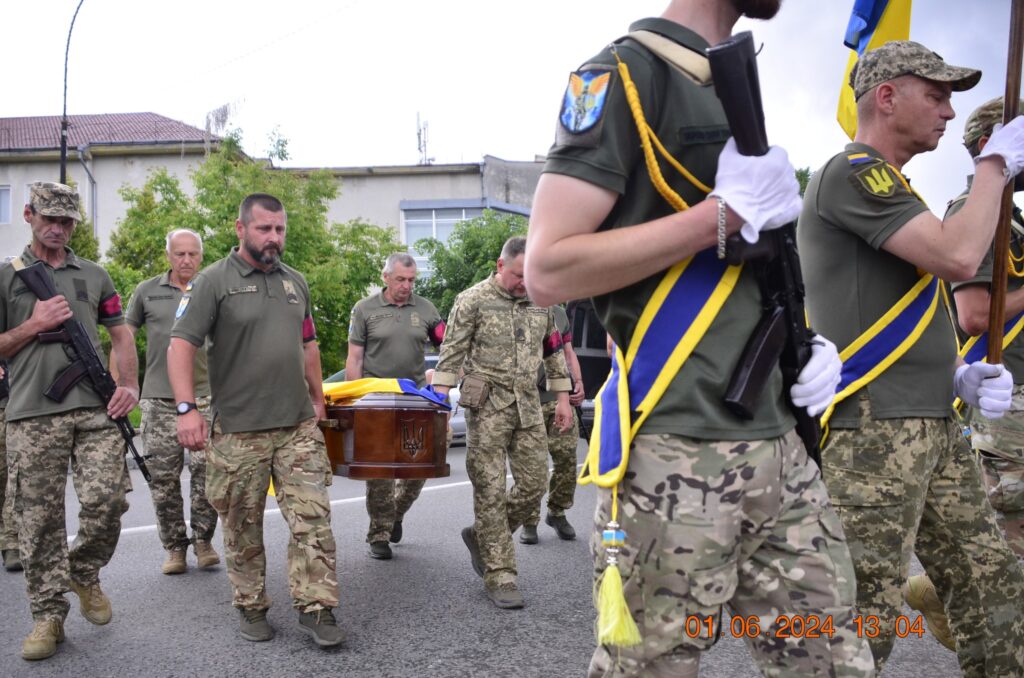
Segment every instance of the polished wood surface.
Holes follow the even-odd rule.
[[[334,474],[358,480],[375,479],[424,479],[450,476],[450,466],[446,462],[448,412],[420,397],[401,394],[372,393],[357,399],[327,406],[327,420],[321,423]]]

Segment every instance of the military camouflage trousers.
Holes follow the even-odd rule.
[[[104,408],[95,407],[7,422],[8,470],[13,477],[10,484],[15,491],[14,514],[19,526],[19,541],[33,620],[64,619],[70,606],[64,595],[70,588],[71,580],[86,586],[98,582],[100,569],[108,563],[114,552],[120,534],[121,516],[127,509],[126,492],[129,485],[122,438]],[[75,490],[80,504],[78,534],[69,550],[65,522],[65,494],[69,461]]]
[[[991,506],[987,503],[976,463],[958,425],[952,419],[922,418],[875,420],[870,417],[869,400],[861,398],[860,429],[833,430],[822,455],[825,482],[843,523],[856,570],[858,611],[867,624],[877,622],[881,632],[870,641],[876,665],[880,671],[893,647],[896,620],[903,607],[902,587],[907,578],[912,552],[916,552],[944,603],[956,643],[959,663],[965,676],[1017,675],[1024,664],[1024,574],[998,529]]]
[[[1000,419],[988,420],[975,411],[971,413],[972,444],[979,453],[985,484],[989,500],[996,512],[997,521],[1009,544],[1020,560],[1024,560],[1024,385],[1014,385],[1011,409]]]
[[[572,428],[564,434],[558,430],[554,423],[556,401],[542,403],[547,435],[547,449],[552,461],[552,467],[548,483],[547,513],[553,516],[564,516],[566,511],[573,505],[577,474],[576,469],[576,453],[579,436],[579,422],[574,412]],[[540,503],[539,501],[524,524],[536,526],[540,520]]]
[[[14,487],[8,488],[8,481],[9,477],[13,479],[13,475],[8,475],[5,410],[0,409],[0,550],[13,550],[18,549],[18,536],[16,524],[13,514]]]
[[[700,656],[724,633],[743,637],[764,676],[874,676],[870,649],[853,624],[855,589],[852,565],[842,529],[814,462],[809,461],[794,431],[774,440],[713,442],[670,435],[638,435],[631,445],[627,472],[618,487],[618,521],[627,535],[619,560],[627,604],[643,638],[636,647],[598,646],[590,663],[590,676],[698,676]],[[591,547],[595,558],[595,592],[607,562],[600,534],[611,517],[611,490],[601,489]],[[722,610],[727,606],[734,617],[724,620]]]
[[[173,400],[147,398],[140,402],[143,417],[141,431],[145,453],[148,457],[147,466],[151,474],[150,490],[156,515],[160,540],[166,550],[183,550],[190,544],[185,525],[181,481],[185,450],[177,440],[177,414]],[[211,541],[216,527],[217,513],[206,498],[206,452],[189,450],[190,489],[190,524],[194,540]],[[210,425],[209,398],[196,398],[199,411]]]
[[[244,609],[267,609],[272,604],[265,587],[266,565],[263,538],[263,520],[269,483],[272,477],[279,507],[291,533],[288,549],[288,579],[294,607],[306,611],[337,607],[339,597],[336,564],[336,546],[331,527],[330,504],[325,485],[330,473],[323,437],[313,417],[295,426],[254,432],[222,433],[219,422],[215,422],[207,460],[206,490],[208,499],[221,518],[228,575],[233,589],[233,606]]]
[[[426,481],[425,479],[405,479],[401,480],[383,479],[367,480],[366,506],[370,521],[366,542],[371,543],[389,540],[393,523],[401,520],[419,495]]]
[[[467,433],[466,468],[473,486],[474,504],[474,529],[485,567],[484,582],[488,590],[504,583],[515,583],[518,579],[512,533],[523,525],[538,505],[543,494],[547,475],[547,443],[543,424],[523,428],[515,404],[497,411],[489,401],[477,409],[466,409]],[[513,486],[506,490],[506,459],[513,478]]]

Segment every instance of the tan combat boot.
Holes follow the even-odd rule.
[[[70,589],[80,597],[80,609],[83,616],[90,622],[97,625],[104,625],[110,622],[112,615],[112,608],[110,600],[101,589],[98,582],[88,586],[80,585],[72,580]]]
[[[48,619],[34,622],[33,631],[23,640],[22,655],[23,659],[30,660],[39,660],[48,658],[54,655],[56,651],[56,645],[64,641],[63,622],[57,619]]]
[[[904,597],[909,607],[922,613],[926,620],[928,629],[938,642],[954,652],[956,649],[944,608],[931,581],[926,574],[910,577],[904,587]]]
[[[166,559],[162,566],[162,574],[169,575],[182,574],[187,571],[186,556],[186,549],[173,549],[168,551]]]
[[[197,540],[194,545],[194,549],[197,559],[199,568],[209,568],[218,565],[221,561],[218,554],[209,541]]]

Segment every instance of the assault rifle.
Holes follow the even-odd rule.
[[[804,308],[804,290],[795,236],[795,222],[779,228],[761,233],[758,243],[750,245],[737,235],[730,236],[727,245],[727,259],[730,264],[744,263],[753,269],[762,294],[763,316],[747,343],[728,386],[724,401],[728,409],[739,418],[749,420],[775,366],[779,365],[783,375],[785,399],[797,420],[797,430],[810,458],[820,466],[820,426],[817,418],[810,416],[805,408],[794,406],[788,392],[810,358],[815,335],[807,326]],[[746,30],[707,50],[715,90],[722,104],[738,150],[742,155],[759,156],[768,152],[760,90],[752,34]]]
[[[108,404],[116,389],[116,385],[110,373],[105,369],[85,328],[80,321],[72,317],[55,330],[39,333],[36,339],[41,343],[61,342],[65,347],[65,351],[73,362],[54,381],[43,394],[54,402],[62,402],[71,389],[85,378],[89,385],[100,397],[104,405]],[[26,267],[21,259],[17,257],[12,260],[17,276],[39,300],[44,301],[58,295],[57,291],[42,262],[38,261]],[[151,482],[151,476],[142,457],[134,445],[135,430],[126,416],[114,419],[129,451],[146,481]]]

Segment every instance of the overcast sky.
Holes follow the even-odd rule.
[[[486,0],[205,0],[85,0],[72,34],[67,91],[69,115],[151,111],[203,128],[207,112],[230,103],[230,126],[242,129],[247,152],[264,156],[274,127],[290,141],[291,165],[308,167],[418,163],[417,112],[428,125],[428,154],[437,162],[479,162],[484,154],[522,161],[546,152],[553,139],[557,112],[569,72],[626,30],[633,19],[660,14],[668,0],[520,0],[511,3]],[[795,165],[817,168],[847,141],[834,118],[839,82],[849,51],[841,43],[853,0],[787,0],[773,22],[742,22],[764,46],[759,60],[770,141],[787,148]],[[953,96],[958,118],[952,121],[938,151],[913,160],[905,169],[936,212],[960,191],[971,164],[960,143],[964,118],[976,105],[1003,93],[1010,0],[915,0],[910,35],[955,64],[981,68],[985,73],[977,89]],[[61,111],[64,47],[69,23],[78,0],[34,0],[5,3],[0,51],[7,81],[0,116],[59,115]]]

